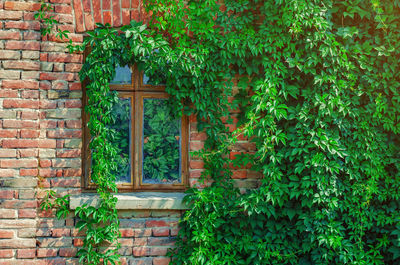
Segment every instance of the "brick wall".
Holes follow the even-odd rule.
[[[43,194],[42,188],[52,188],[61,193],[80,194],[81,168],[82,124],[81,118],[82,96],[81,86],[77,74],[82,66],[82,54],[68,54],[65,43],[60,42],[52,37],[44,38],[40,37],[40,24],[32,18],[41,5],[36,1],[0,1],[0,199],[0,264],[79,264],[74,256],[81,241],[80,236],[74,228],[75,221],[72,215],[65,220],[56,220],[50,212],[41,212],[38,206]],[[177,225],[181,212],[169,210],[157,211],[143,210],[129,211],[125,210],[119,212],[121,219],[122,244],[121,253],[126,264],[168,264],[168,258],[164,257],[166,250],[174,243],[174,237],[177,233]],[[140,0],[51,0],[55,8],[57,18],[60,22],[59,29],[71,31],[70,37],[77,43],[82,42],[85,31],[93,29],[96,22],[108,23],[117,27],[127,23],[132,19],[138,20],[145,19]],[[244,188],[256,186],[259,175],[245,169],[237,169],[233,175],[239,187]],[[191,117],[190,130],[190,150],[197,150],[203,146],[205,135],[196,131],[196,120]],[[201,173],[203,165],[202,161],[190,160],[190,184],[195,185]],[[252,151],[254,147],[242,139],[233,149],[232,156],[241,151]]]

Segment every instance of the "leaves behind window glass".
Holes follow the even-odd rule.
[[[166,83],[165,77],[162,73],[158,72],[159,73],[155,73],[149,76],[145,74],[143,74],[143,84],[146,85],[165,85]]]
[[[111,138],[111,142],[118,150],[118,154],[116,158],[118,166],[116,171],[112,173],[116,176],[117,183],[131,183],[131,153],[130,149],[131,145],[131,114],[132,110],[131,101],[129,98],[120,98],[118,102],[114,104],[112,111],[112,117],[113,121],[109,127],[115,130],[116,133],[109,138]]]
[[[152,184],[172,184],[181,182],[180,166],[181,156],[181,120],[172,114],[166,99],[160,99],[150,98],[143,101],[143,149],[142,182]]]
[[[110,84],[131,84],[132,74],[130,67],[127,65],[123,67],[119,66],[117,66],[115,70],[115,75],[113,79],[113,80],[110,81]]]

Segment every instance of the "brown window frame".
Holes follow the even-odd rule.
[[[149,184],[141,183],[142,165],[143,160],[142,155],[142,141],[143,123],[142,119],[143,111],[143,98],[168,98],[169,96],[165,91],[165,86],[161,85],[155,85],[143,84],[143,73],[136,66],[132,66],[131,84],[110,84],[110,90],[117,91],[120,98],[130,98],[132,110],[131,117],[131,183],[125,183],[117,185],[119,192],[163,191],[164,192],[182,191],[188,188],[188,173],[189,151],[188,147],[189,139],[189,125],[187,116],[182,115],[181,122],[181,178],[182,182],[178,184]],[[83,113],[82,117],[83,123],[83,127],[82,164],[83,171],[82,178],[82,188],[86,191],[92,191],[96,188],[90,181],[91,163],[91,157],[89,145],[90,134],[86,124],[89,119],[88,114],[84,112],[84,108],[87,103],[86,86],[83,84]]]

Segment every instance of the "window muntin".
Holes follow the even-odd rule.
[[[116,173],[119,191],[139,191],[152,190],[173,191],[185,189],[188,183],[188,126],[187,117],[177,118],[170,112],[167,104],[168,94],[164,92],[164,87],[160,85],[143,84],[144,75],[138,71],[136,67],[131,68],[132,72],[129,83],[126,76],[130,74],[125,67],[118,67],[114,84],[110,84],[110,90],[117,90],[120,101],[114,106],[116,123],[112,125],[117,132],[114,141],[121,151],[120,156],[121,163]],[[84,141],[84,152],[83,167],[85,171],[83,184],[87,188],[91,189],[90,180],[90,151],[85,139],[89,139],[89,134],[85,125]],[[152,105],[157,105],[158,110],[162,110],[166,120],[172,121],[170,125],[159,118],[151,116],[158,112],[149,113]],[[150,166],[157,166],[156,160],[168,160],[163,162],[158,169]],[[156,153],[150,153],[150,148],[157,148],[161,150]],[[159,137],[165,137],[169,138],[161,142]],[[159,146],[154,146],[156,139]],[[84,102],[86,102],[85,90],[84,92]],[[157,123],[163,128],[157,128]],[[124,83],[117,80],[125,80]],[[128,141],[126,134],[130,136]]]

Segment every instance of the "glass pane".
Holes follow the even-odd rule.
[[[143,104],[143,132],[142,147],[143,160],[142,169],[142,183],[153,184],[166,184],[181,183],[181,119],[174,117],[170,111],[170,109],[167,105],[167,100],[158,98],[145,98]]]
[[[131,129],[131,117],[132,109],[131,102],[130,98],[120,98],[118,103],[116,103],[113,107],[112,113],[114,121],[112,125],[109,125],[109,127],[114,129],[116,133],[110,137],[112,142],[114,146],[118,148],[118,152],[117,161],[118,166],[117,170],[113,173],[116,175],[117,183],[131,183]]]
[[[160,74],[157,76],[150,77],[145,74],[143,74],[143,84],[146,85],[165,85],[166,82],[165,81],[164,76],[160,75]]]
[[[111,84],[131,84],[132,80],[131,79],[131,70],[129,66],[127,65],[123,67],[117,65],[115,77],[114,78],[110,83]]]

